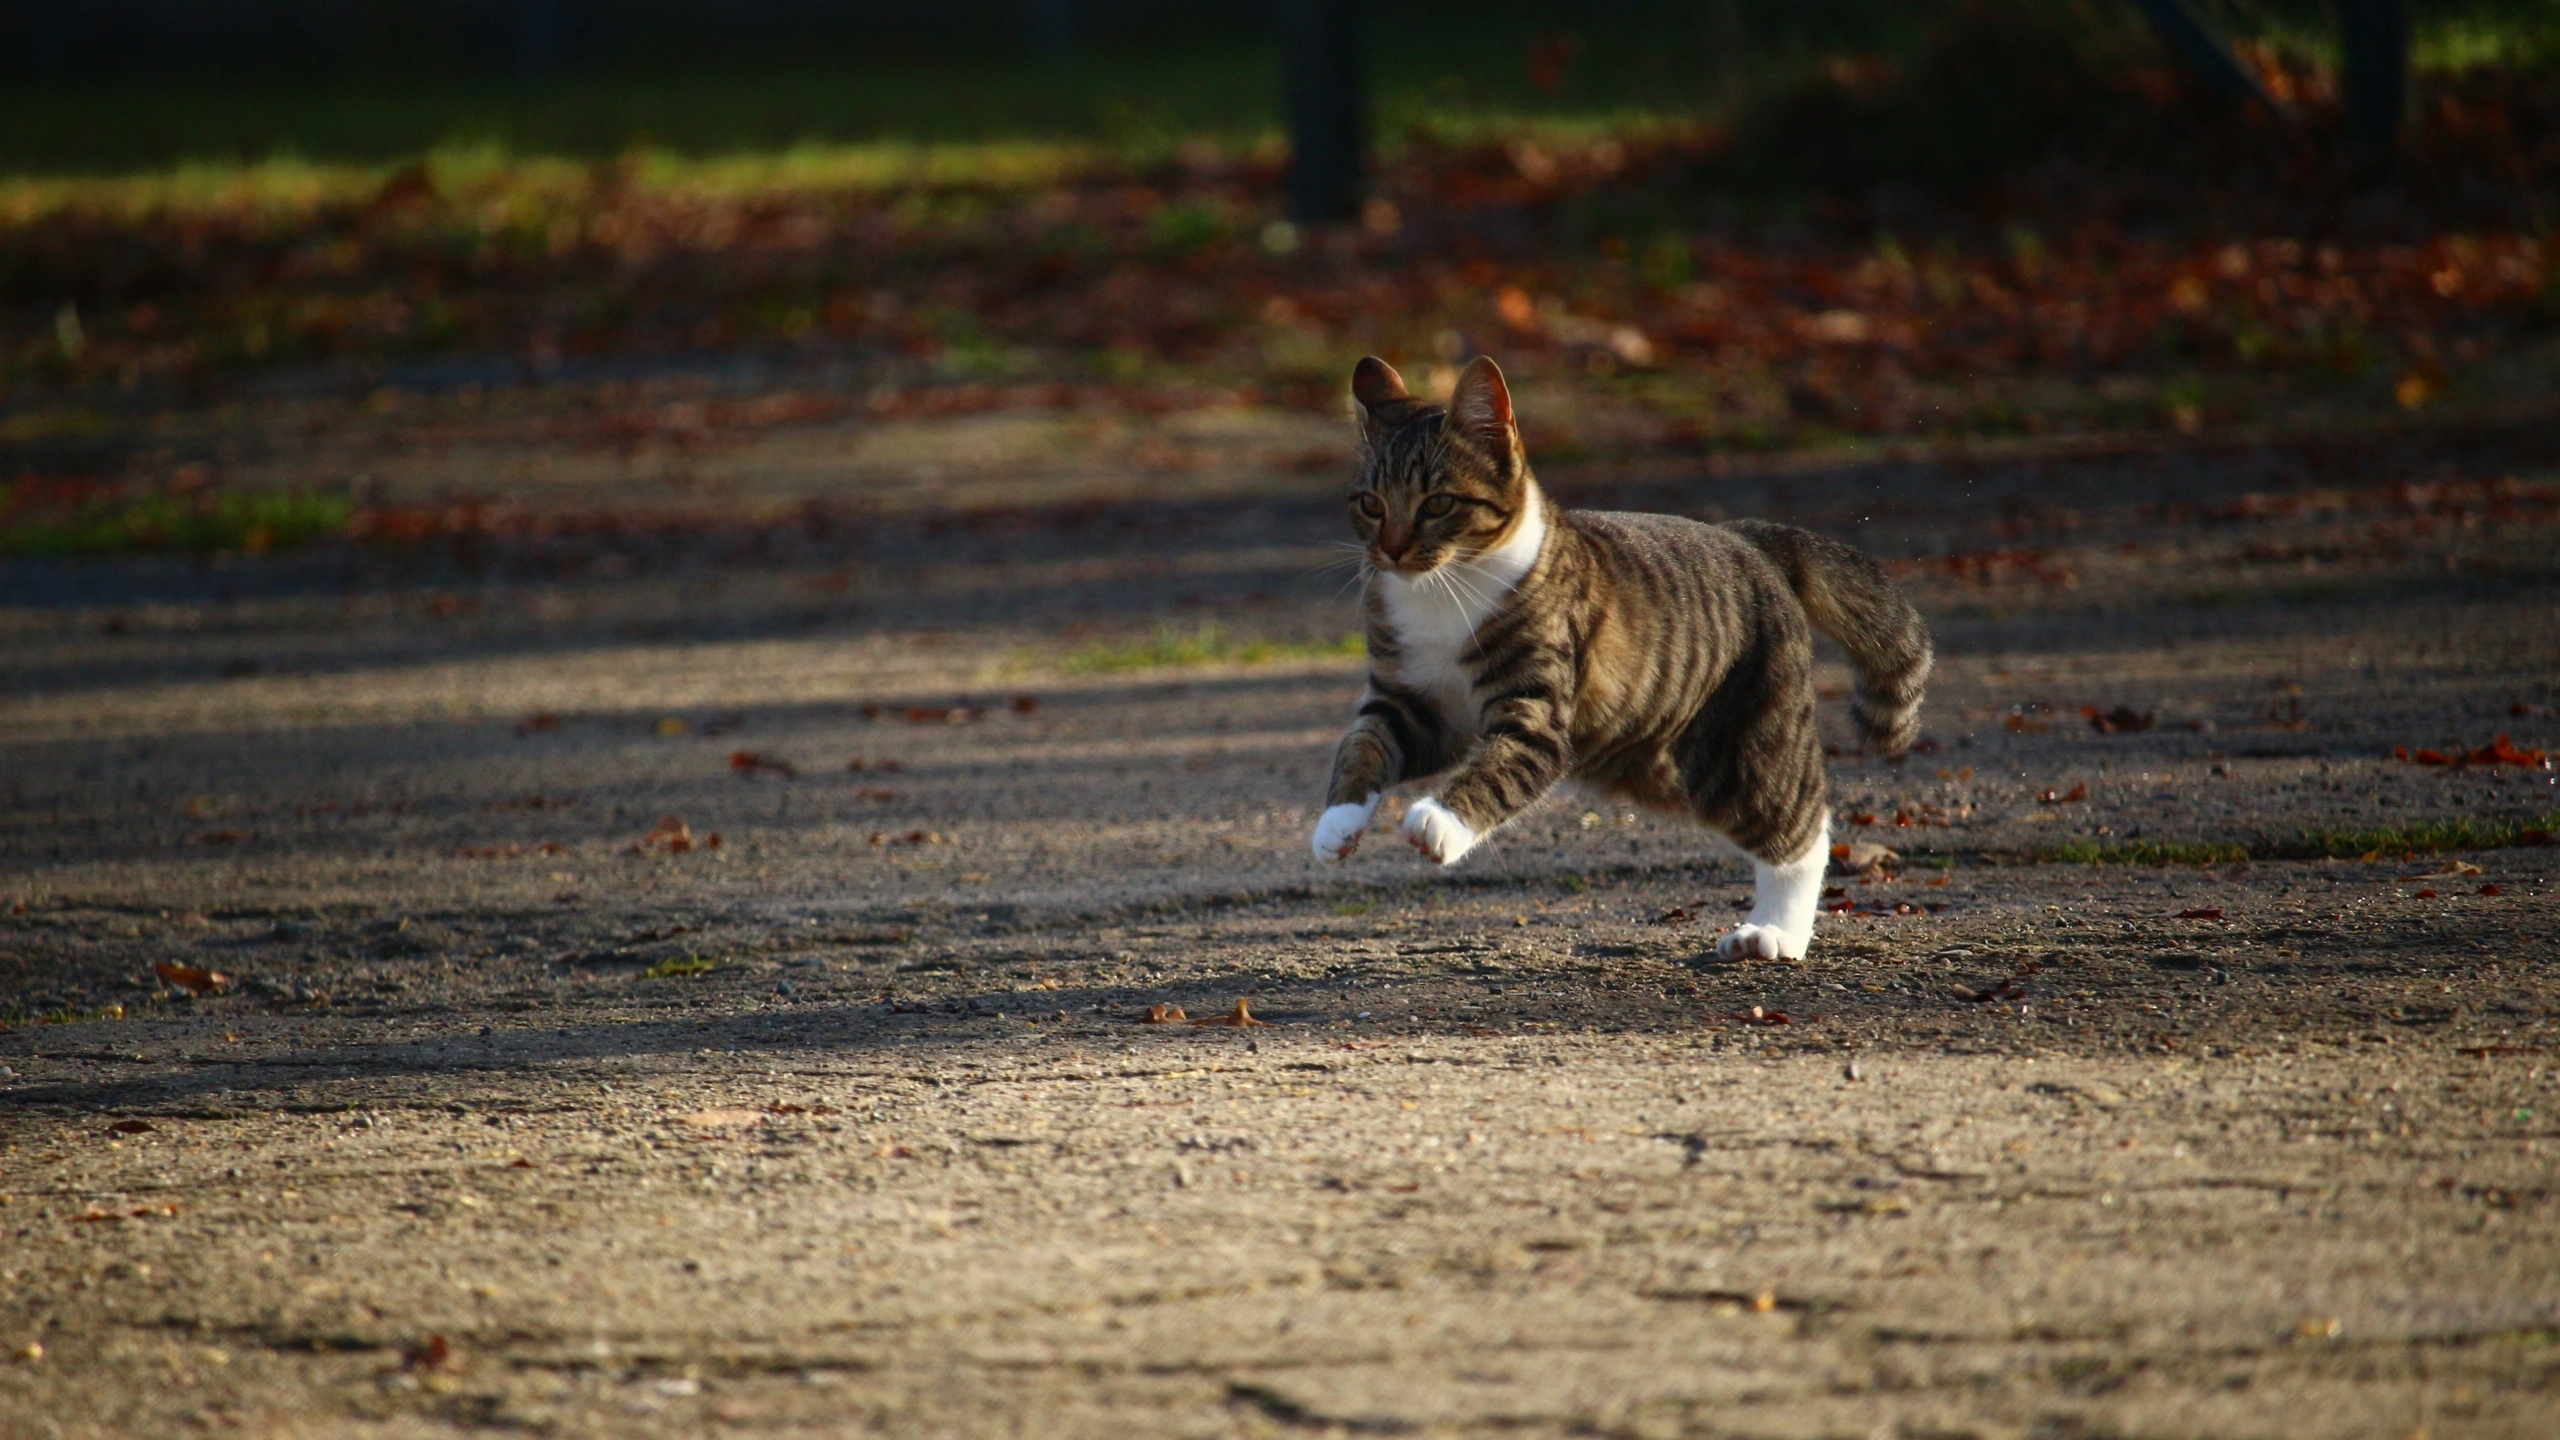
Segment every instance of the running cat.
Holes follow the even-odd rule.
[[[1320,860],[1350,857],[1388,787],[1438,775],[1438,792],[1407,809],[1402,833],[1426,858],[1447,867],[1567,778],[1656,810],[1683,813],[1728,836],[1755,859],[1756,898],[1747,920],[1718,939],[1725,958],[1800,959],[1809,947],[1829,849],[1829,818],[1812,680],[1812,628],[1837,640],[1857,672],[1853,716],[1871,746],[1894,755],[1911,744],[1932,655],[1925,623],[1871,558],[1810,532],[1758,520],[1711,524],[1663,515],[1560,510],[1544,495],[1529,468],[1500,368],[1481,356],[1464,368],[1446,409],[1414,398],[1393,368],[1372,356],[1356,366],[1351,387],[1364,412],[1361,468],[1347,498],[1370,572],[1365,594],[1369,679],[1355,719],[1337,747],[1326,804],[1311,839]]]

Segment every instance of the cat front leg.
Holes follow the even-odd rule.
[[[1373,688],[1337,747],[1325,808],[1316,821],[1310,844],[1316,857],[1326,864],[1340,864],[1356,851],[1384,791],[1414,772],[1417,757],[1426,761],[1437,750],[1432,741],[1437,730],[1412,702]]]
[[[1493,830],[1545,796],[1565,774],[1570,749],[1559,706],[1542,694],[1509,698],[1488,708],[1483,739],[1437,797],[1424,799],[1406,811],[1403,835],[1425,858],[1443,866],[1453,865]]]
[[[1453,865],[1477,844],[1483,836],[1453,811],[1436,799],[1425,797],[1407,809],[1403,824],[1404,836],[1424,858],[1444,867]]]
[[[1716,948],[1720,958],[1731,959],[1797,960],[1804,957],[1809,948],[1829,857],[1829,816],[1825,813],[1810,845],[1797,857],[1778,866],[1755,861],[1755,902],[1746,921],[1720,938]]]
[[[1312,835],[1312,846],[1315,856],[1322,862],[1339,864],[1355,852],[1380,801],[1380,792],[1373,791],[1362,800],[1331,804],[1319,816]]]

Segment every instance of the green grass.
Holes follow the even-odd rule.
[[[654,963],[642,972],[639,978],[648,979],[696,977],[717,969],[718,961],[698,956],[687,956],[682,958],[670,958]]]
[[[330,80],[241,79],[182,73],[0,86],[0,173],[61,178],[300,161],[315,166],[380,165],[455,146],[586,163],[645,151],[701,159],[847,147],[959,148],[1029,144],[1101,147],[1123,161],[1173,157],[1198,141],[1276,147],[1284,123],[1281,48],[1269,27],[1247,26],[1226,34],[1097,41],[1063,58],[992,48],[983,53],[803,48],[710,61],[660,55],[655,69],[567,74],[540,81],[371,68]],[[1907,59],[1977,0],[1849,0],[1746,16],[1728,32],[1705,6],[1646,0],[1567,13],[1546,6],[1423,4],[1386,7],[1371,26],[1372,115],[1389,149],[1414,136],[1513,135],[1539,125],[1623,135],[1630,126],[1718,121],[1848,54]],[[2413,61],[2421,71],[2549,69],[2560,62],[2560,14],[2545,0],[2438,0],[2412,16]],[[2204,0],[2204,19],[2231,42],[2257,41],[2334,68],[2339,52],[2330,7],[2307,0]],[[2126,7],[2080,7],[2072,24],[2151,44]],[[1539,76],[1533,55],[1565,38],[1571,51],[1561,68]]]
[[[290,548],[345,532],[352,508],[345,498],[301,493],[187,495],[164,493],[126,497],[100,497],[63,509],[22,505],[0,511],[0,557],[65,559],[149,551],[261,553]]]
[[[2247,847],[2233,843],[2136,841],[2110,845],[2085,841],[2069,843],[2040,853],[2037,858],[2048,863],[2104,865],[2198,865],[2244,861],[2253,857]]]
[[[489,147],[520,154],[595,161],[645,149],[701,158],[886,142],[928,146],[1070,141],[1136,151],[1169,149],[1184,135],[1245,135],[1277,126],[1277,54],[1233,46],[1196,54],[1111,57],[1069,67],[1019,57],[832,66],[787,63],[753,74],[569,77],[545,85],[496,80],[383,79],[366,83],[237,85],[190,79],[17,86],[0,94],[0,167],[23,175],[125,174],[180,163],[235,165],[280,157],[327,163],[383,163],[446,147]]]
[[[1291,660],[1356,658],[1366,653],[1364,638],[1355,632],[1329,642],[1299,642],[1231,637],[1215,622],[1185,630],[1170,626],[1159,627],[1147,640],[1134,643],[1093,642],[1068,653],[1060,664],[1070,674],[1112,673],[1154,669],[1225,665],[1249,665]]]
[[[2421,821],[2406,826],[2351,830],[2310,830],[2264,852],[2267,859],[2359,858],[2376,853],[2392,856],[2506,848],[2524,844],[2550,843],[2533,837],[2560,834],[2560,812],[2536,818],[2483,820],[2461,817]]]
[[[2036,858],[2043,863],[2107,865],[2198,865],[2260,860],[2353,859],[2496,849],[2552,843],[2551,836],[2560,835],[2560,812],[2536,818],[2489,820],[2457,817],[2422,821],[2403,826],[2347,830],[2319,829],[2301,831],[2290,837],[2249,843],[2135,841],[2109,845],[2086,841],[2069,843],[2039,853]]]

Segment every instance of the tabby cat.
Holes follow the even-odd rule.
[[[1354,851],[1387,788],[1440,775],[1437,793],[1406,810],[1402,833],[1427,858],[1446,867],[1567,779],[1648,807],[1688,815],[1728,836],[1755,859],[1756,898],[1747,920],[1718,940],[1725,958],[1800,959],[1810,942],[1830,841],[1823,761],[1816,725],[1811,630],[1817,626],[1841,645],[1857,673],[1853,714],[1869,744],[1890,755],[1910,745],[1932,656],[1926,625],[1871,558],[1803,530],[1756,520],[1711,524],[1663,515],[1560,510],[1531,475],[1500,368],[1481,356],[1464,368],[1446,409],[1414,398],[1393,368],[1373,357],[1359,362],[1351,384],[1364,413],[1361,467],[1347,499],[1367,563],[1368,687],[1335,755],[1327,802],[1311,840],[1318,858],[1338,863]]]

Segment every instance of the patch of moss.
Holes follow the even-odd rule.
[[[1092,643],[1069,653],[1060,664],[1070,674],[1100,673],[1227,664],[1260,664],[1287,660],[1355,658],[1365,654],[1365,640],[1356,631],[1332,641],[1302,642],[1231,637],[1213,622],[1188,630],[1164,625],[1145,641],[1129,644]]]
[[[2231,863],[2251,859],[2250,849],[2235,843],[2135,841],[2109,845],[2080,840],[2038,854],[2038,860],[2049,863],[2107,865],[2162,865]]]
[[[295,547],[345,532],[353,509],[343,497],[298,493],[189,495],[165,493],[103,498],[68,508],[8,504],[0,496],[0,557],[69,559],[147,551],[260,553]]]

